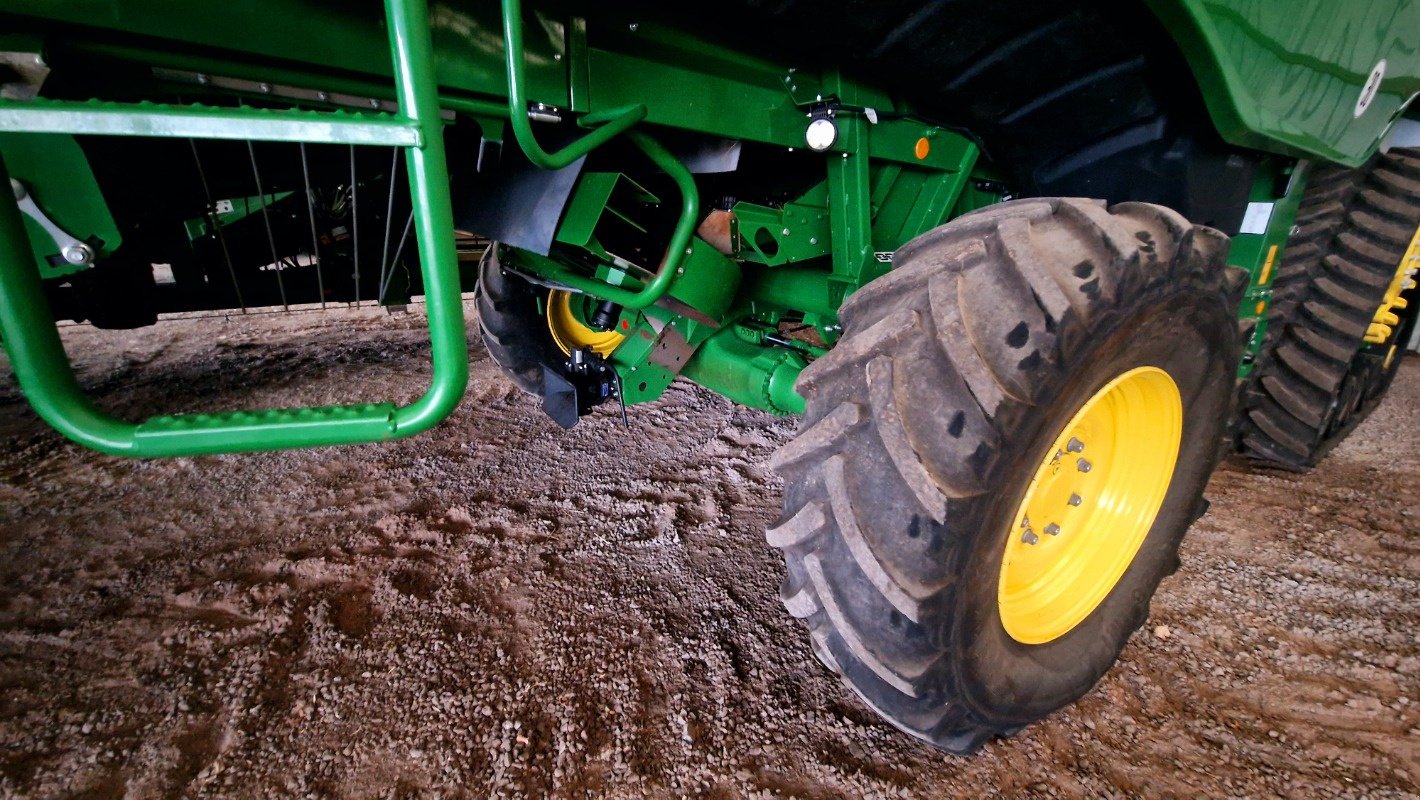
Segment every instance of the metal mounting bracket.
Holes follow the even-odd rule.
[[[13,195],[20,211],[38,224],[53,241],[59,252],[50,259],[58,258],[60,262],[71,266],[82,267],[91,265],[95,257],[95,250],[90,244],[64,231],[41,210],[23,183],[11,177],[10,182]]]

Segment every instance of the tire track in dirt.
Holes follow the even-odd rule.
[[[882,724],[816,663],[804,633],[777,603],[783,568],[761,531],[779,512],[779,485],[760,465],[794,426],[678,383],[661,402],[633,410],[629,431],[607,410],[562,433],[474,350],[472,391],[454,418],[426,436],[382,446],[150,462],[112,460],[68,445],[34,421],[10,383],[0,389],[0,796],[309,795],[839,797],[978,795],[1414,796],[1420,767],[1420,579],[1414,487],[1420,477],[1420,368],[1408,363],[1387,403],[1310,477],[1223,466],[1209,489],[1214,506],[1185,541],[1182,570],[1162,587],[1149,622],[1099,688],[1073,707],[967,760],[937,754]],[[363,311],[182,320],[123,334],[68,327],[65,340],[100,402],[121,412],[411,398],[429,375],[422,316]]]

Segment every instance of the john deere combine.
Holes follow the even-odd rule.
[[[34,410],[71,439],[111,454],[144,458],[377,441],[424,432],[454,410],[468,380],[463,290],[477,291],[477,326],[492,357],[564,427],[606,403],[615,410],[590,424],[613,426],[680,376],[749,406],[803,417],[799,434],[773,461],[785,480],[785,517],[766,534],[789,563],[781,599],[808,627],[814,652],[867,703],[904,731],[956,753],[1011,732],[1084,694],[1114,662],[1203,507],[1203,485],[1228,446],[1284,467],[1306,467],[1354,425],[1387,387],[1416,316],[1412,275],[1420,249],[1420,126],[1404,117],[1420,85],[1420,3],[1274,0],[999,0],[993,3],[748,0],[701,6],[653,3],[387,0],[384,7],[329,0],[163,3],[140,0],[0,1],[0,153],[12,192],[0,204],[0,337]],[[61,348],[55,318],[120,328],[153,323],[160,312],[313,303],[401,303],[423,295],[432,342],[433,384],[417,403],[113,418],[86,401]],[[459,261],[457,245],[475,235],[492,241],[483,260]]]

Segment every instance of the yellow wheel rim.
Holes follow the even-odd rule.
[[[1153,524],[1171,481],[1181,441],[1183,409],[1178,387],[1167,373],[1156,367],[1138,367],[1118,376],[1095,393],[1063,428],[1046,453],[1010,523],[998,581],[998,608],[1003,627],[1012,638],[1024,644],[1043,644],[1064,635],[1086,619],[1108,595],[1129,566]]]
[[[574,351],[589,348],[598,355],[606,357],[616,350],[626,336],[616,331],[598,331],[584,324],[573,311],[573,294],[563,290],[552,290],[548,296],[546,317],[549,329],[554,341],[563,352],[569,355]]]

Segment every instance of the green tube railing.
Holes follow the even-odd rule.
[[[468,386],[468,353],[450,193],[432,41],[428,19],[427,0],[386,0],[396,79],[396,90],[402,114],[426,132],[424,146],[406,150],[406,163],[415,209],[424,201],[423,213],[415,213],[415,223],[429,323],[434,378],[429,389],[417,402],[394,412],[392,435],[407,436],[427,430],[447,418],[457,406]]]
[[[639,290],[629,290],[567,270],[557,269],[545,276],[571,287],[632,309],[642,309],[653,305],[667,293],[683,262],[698,221],[698,194],[692,174],[655,140],[644,134],[629,130],[647,117],[648,110],[642,103],[588,113],[578,122],[581,126],[591,128],[590,132],[555,152],[547,152],[535,138],[529,116],[521,0],[502,0],[502,17],[508,78],[508,111],[514,138],[530,162],[542,169],[562,169],[624,132],[659,167],[672,177],[682,195],[682,210],[672,237],[665,262],[649,283]]]
[[[521,0],[502,0],[502,12],[509,94],[508,106],[511,126],[516,140],[530,161],[541,169],[562,169],[629,129],[648,115],[645,105],[636,104],[600,113],[596,117],[607,121],[586,135],[570,143],[562,149],[551,153],[542,148],[534,135],[529,117],[529,100],[526,93],[525,64]]]
[[[677,185],[682,199],[681,212],[668,247],[666,259],[654,277],[640,289],[627,289],[560,268],[552,270],[533,268],[545,277],[596,297],[612,301],[627,308],[639,310],[652,306],[665,295],[674,281],[690,247],[699,216],[699,197],[693,176],[685,166],[654,139],[639,132],[632,132],[627,135],[648,157],[653,163],[667,173]]]
[[[143,104],[126,107],[80,103],[0,103],[0,131],[64,133],[100,132],[109,134],[325,142],[351,140],[405,146],[430,331],[433,374],[429,390],[413,404],[398,408],[393,403],[161,416],[136,424],[114,418],[93,406],[78,384],[51,317],[18,208],[11,193],[0,194],[0,335],[20,386],[37,413],[65,436],[106,453],[138,457],[165,457],[380,441],[416,434],[447,418],[463,396],[468,380],[467,347],[442,131],[426,0],[385,0],[400,112],[397,117],[319,112],[273,113],[250,109],[210,109]],[[0,159],[0,185],[7,185],[8,172]]]

